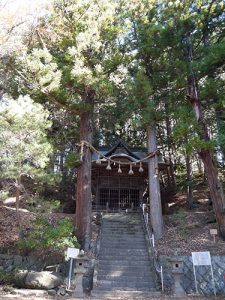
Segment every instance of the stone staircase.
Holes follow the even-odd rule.
[[[113,297],[117,296],[122,297],[127,297],[131,299],[135,297],[148,297],[161,295],[157,288],[157,282],[152,260],[149,255],[145,238],[141,213],[114,213],[112,214],[106,214],[103,216],[101,232],[99,257],[97,269],[97,281],[92,294],[96,298],[101,299],[101,297]]]

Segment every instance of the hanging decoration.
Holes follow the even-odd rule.
[[[119,173],[122,173],[121,167],[119,162],[118,174]]]
[[[96,160],[96,164],[100,165],[101,163],[101,159],[100,155],[98,155],[98,159]]]
[[[112,169],[110,164],[110,160],[108,160],[108,164],[106,168],[106,170],[111,170]]]
[[[139,172],[142,173],[144,170],[142,166],[142,162],[140,162]]]
[[[130,164],[130,169],[128,173],[129,175],[133,175],[134,173],[132,169],[132,164]]]
[[[89,147],[89,149],[96,153],[97,153],[98,157],[96,161],[95,160],[96,164],[100,164],[104,161],[106,161],[108,163],[106,169],[107,170],[112,170],[111,164],[115,165],[119,164],[118,173],[122,173],[121,166],[122,165],[128,165],[130,166],[129,175],[133,175],[134,173],[132,167],[132,165],[139,163],[140,164],[139,168],[139,172],[141,173],[144,171],[142,163],[143,162],[147,161],[150,158],[156,156],[160,154],[159,150],[157,150],[153,152],[148,153],[144,158],[131,163],[132,162],[119,162],[110,158],[105,156],[100,152],[93,146],[88,142],[83,140],[79,145],[81,149],[80,154],[80,158],[81,162],[83,160],[84,150],[84,146]],[[157,176],[159,171],[158,169],[157,162],[157,158],[155,161],[155,176]]]

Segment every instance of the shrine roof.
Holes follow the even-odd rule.
[[[136,161],[142,159],[146,156],[147,152],[147,149],[142,148],[129,148],[124,141],[120,140],[111,148],[103,146],[98,148],[98,151],[103,155],[106,157],[121,157],[130,159],[132,161]],[[98,155],[97,153],[93,153],[92,156],[92,160],[96,160],[98,159]]]

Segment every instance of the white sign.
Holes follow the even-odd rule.
[[[208,252],[192,252],[192,258],[194,267],[195,266],[210,266],[211,264],[211,259],[210,252],[206,251]]]
[[[210,234],[213,235],[217,235],[218,233],[217,229],[210,229]]]
[[[75,259],[79,254],[79,249],[75,248],[69,248],[71,247],[67,248],[67,258],[74,258]]]
[[[215,284],[214,275],[212,266],[210,252],[208,251],[206,252],[192,252],[193,268],[195,281],[196,291],[198,294],[197,280],[196,276],[196,272],[195,267],[198,266],[210,266],[211,270],[212,279],[213,285],[214,293],[216,296],[216,291]]]

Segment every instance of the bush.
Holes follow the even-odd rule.
[[[39,217],[32,221],[33,228],[29,231],[25,237],[19,240],[18,244],[19,248],[26,251],[30,251],[34,250],[38,253],[42,255],[47,252],[59,252],[63,254],[67,247],[74,247],[79,248],[80,246],[74,234],[73,236],[74,228],[72,221],[68,218],[61,219],[57,221],[53,225],[47,218],[43,217]]]
[[[4,201],[5,200],[9,197],[9,192],[5,190],[1,190],[0,193],[0,200]]]
[[[46,200],[40,197],[34,196],[33,196],[26,201],[26,205],[28,206],[29,211],[34,212],[38,212],[43,213],[45,212],[50,213],[59,211],[60,207],[60,202],[61,201],[52,199],[50,200]]]
[[[13,285],[14,283],[14,278],[15,274],[14,271],[10,272],[5,272],[7,271],[0,270],[0,285]]]

